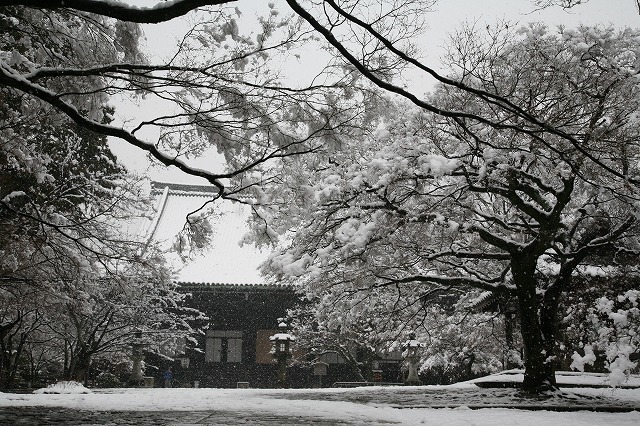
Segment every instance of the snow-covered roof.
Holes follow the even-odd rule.
[[[242,292],[267,290],[271,291],[276,290],[290,291],[292,288],[290,284],[274,283],[265,284],[264,282],[254,283],[235,283],[211,282],[196,282],[180,281],[181,286],[184,288],[196,288],[201,291],[213,290],[213,291],[234,289]]]
[[[226,200],[218,200],[205,206],[212,211],[208,216],[213,231],[210,243],[205,249],[192,255],[188,260],[181,258],[173,247],[176,239],[185,226],[187,215],[198,210],[206,203],[214,198],[216,190],[213,186],[152,182],[151,195],[157,199],[154,218],[144,226],[142,231],[148,241],[158,243],[166,252],[172,267],[177,270],[175,280],[181,283],[210,285],[243,285],[260,286],[265,285],[264,279],[259,275],[258,268],[268,255],[266,251],[258,250],[255,246],[247,244],[240,246],[240,242],[248,230],[246,221],[250,214],[249,206]]]

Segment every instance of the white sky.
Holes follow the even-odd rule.
[[[214,233],[206,247],[194,254],[186,261],[175,252],[173,245],[176,236],[182,230],[186,216],[201,207],[211,197],[193,194],[185,195],[178,192],[170,192],[161,210],[160,220],[153,234],[153,240],[161,245],[162,249],[166,250],[168,263],[176,272],[174,279],[180,282],[213,283],[222,284],[264,284],[264,279],[257,270],[259,266],[267,257],[269,253],[265,250],[259,250],[252,245],[238,245],[248,230],[246,221],[250,214],[248,206],[219,199],[214,206],[214,212],[208,216]]]
[[[557,7],[536,11],[532,0],[439,0],[434,12],[428,12],[429,27],[419,41],[423,56],[430,65],[437,66],[442,55],[447,36],[464,22],[477,22],[480,28],[504,19],[515,25],[541,20],[551,27],[561,24],[571,28],[581,24],[596,24],[611,25],[621,28],[627,26],[640,28],[640,17],[635,5],[635,0],[591,0],[566,12]],[[147,175],[154,180],[188,183],[205,183],[200,179],[188,176],[176,170],[157,167],[146,171],[149,164],[144,153],[122,142],[112,141],[112,145],[120,160],[130,169]],[[173,41],[179,38],[188,27],[189,17],[182,17],[166,23],[144,26],[146,42],[152,56],[166,57],[173,49]],[[266,11],[266,2],[242,0],[230,4],[230,7],[238,7],[247,19],[251,19],[262,12]],[[155,103],[141,103],[139,108],[131,107],[115,112],[122,118],[128,116],[137,118],[154,114]],[[213,155],[193,162],[196,167],[205,168],[214,168],[220,164]],[[130,3],[142,6],[154,5],[157,0],[129,0]],[[283,13],[288,13],[288,6],[281,0],[275,0],[276,8]],[[154,135],[149,133],[148,138],[153,141]]]

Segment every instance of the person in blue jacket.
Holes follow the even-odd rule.
[[[164,385],[166,388],[170,388],[172,383],[173,375],[171,368],[169,368],[163,373]]]

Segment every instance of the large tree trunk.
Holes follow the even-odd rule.
[[[75,364],[71,366],[65,375],[64,380],[75,381],[81,383],[85,383],[85,377],[88,370],[88,364],[81,363],[83,364]]]
[[[0,389],[12,389],[14,382],[16,373],[16,369],[15,362],[12,361],[12,354],[4,354],[0,356]]]
[[[551,318],[547,317],[548,312],[543,307],[541,298],[537,293],[537,288],[535,274],[535,262],[528,262],[513,262],[512,267],[514,282],[516,286],[521,324],[521,332],[523,339],[525,357],[524,361],[525,369],[523,388],[527,393],[539,393],[551,390],[556,388],[555,369],[553,353],[554,347],[554,333],[549,331],[555,329],[555,316]]]
[[[513,355],[514,350],[515,352],[514,335],[514,326],[515,320],[514,316],[515,314],[507,308],[508,309],[504,312],[505,324],[505,339],[506,347],[504,352],[504,356],[503,367],[507,369],[511,369],[516,368],[517,364],[514,362]]]
[[[348,351],[344,351],[341,355],[342,355],[354,376],[356,381],[360,381],[363,382],[367,381],[366,374],[363,370],[361,363]]]
[[[74,354],[70,359],[68,367],[65,372],[64,376],[64,380],[76,381],[80,383],[85,383],[86,374],[89,368],[91,361],[92,354],[81,350],[81,352]]]
[[[22,352],[26,338],[24,333],[17,332],[14,328],[18,328],[21,323],[21,316],[13,322],[0,326],[0,389],[8,389],[13,388],[18,371],[18,365]]]

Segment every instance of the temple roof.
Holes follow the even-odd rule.
[[[265,285],[264,279],[259,275],[258,266],[268,257],[268,252],[258,250],[255,246],[247,244],[240,246],[240,242],[249,229],[246,222],[250,214],[249,206],[227,200],[217,200],[204,208],[210,210],[207,216],[213,232],[209,245],[204,249],[193,254],[187,259],[181,258],[175,249],[175,243],[186,222],[187,214],[198,210],[215,196],[216,190],[213,186],[201,185],[187,185],[170,183],[152,182],[151,195],[157,199],[154,218],[145,224],[141,231],[147,240],[158,243],[167,254],[170,264],[176,271],[175,281],[182,283],[210,285],[215,282],[221,285]]]

